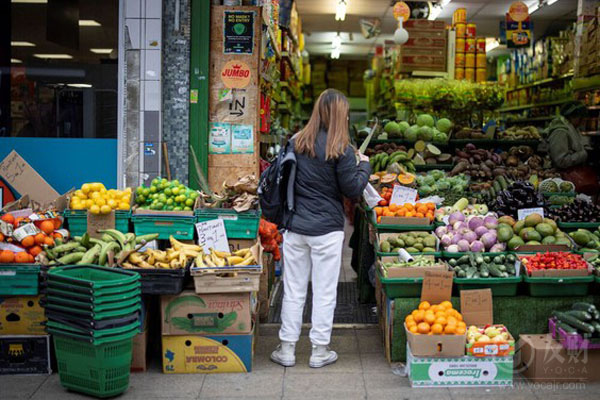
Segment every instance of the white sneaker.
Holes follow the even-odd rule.
[[[337,361],[338,357],[337,352],[330,350],[328,346],[322,345],[312,345],[312,353],[310,358],[309,365],[312,368],[319,368],[333,363]]]
[[[270,359],[272,361],[285,367],[293,367],[295,364],[295,343],[291,342],[284,342],[282,341],[272,353]]]

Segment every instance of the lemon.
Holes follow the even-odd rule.
[[[85,207],[89,209],[90,207],[94,205],[94,201],[90,199],[86,199],[88,200],[85,200]]]
[[[112,210],[110,206],[106,205],[102,205],[100,208],[100,213],[105,214],[107,214],[111,212]]]
[[[89,198],[94,200],[101,197],[101,194],[98,192],[95,191],[90,194]]]
[[[91,190],[92,189],[90,185],[91,184],[86,183],[81,186],[81,191],[85,194],[87,195]]]
[[[81,202],[83,199],[78,196],[74,195],[71,198],[71,202]]]
[[[91,190],[97,192],[101,190],[103,186],[101,183],[96,183],[98,182],[90,184],[91,188]]]
[[[99,206],[94,204],[89,209],[90,213],[95,214],[97,214],[96,215],[100,213],[100,208]]]
[[[100,197],[94,200],[95,204],[99,206],[100,207],[104,205],[106,205],[106,200],[104,198]]]
[[[130,208],[130,207],[129,203],[126,203],[122,202],[118,204],[118,209],[121,210],[129,210]]]
[[[128,193],[132,193],[132,188],[130,187],[128,187],[124,189],[123,192]]]
[[[116,208],[118,204],[114,199],[110,199],[107,201],[107,205],[112,209]]]
[[[74,210],[81,210],[85,209],[85,205],[81,203],[76,203],[78,204],[72,204],[70,208]]]

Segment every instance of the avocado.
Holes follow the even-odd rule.
[[[509,250],[515,250],[520,246],[524,245],[526,243],[518,236],[514,236],[508,241],[507,246]]]
[[[543,238],[542,243],[542,244],[547,245],[555,244],[557,239],[553,236],[547,236]]]
[[[539,214],[535,213],[527,216],[524,221],[525,221],[525,226],[528,227],[534,227],[539,224],[543,222],[543,217]]]
[[[519,220],[521,221],[516,222],[514,226],[513,225],[513,229],[515,233],[515,234],[519,235],[521,230],[522,230],[525,225],[525,221],[523,220]]]
[[[572,232],[568,235],[580,246],[587,246],[587,245],[591,238],[587,232],[578,230],[578,231]]]
[[[383,241],[382,243],[381,241],[380,247],[381,251],[385,253],[389,253],[391,249],[391,246],[389,242],[387,241]]]
[[[543,223],[549,224],[553,229],[553,232],[556,232],[558,228],[556,222],[552,219],[548,218],[544,218],[543,221]]]
[[[544,222],[540,223],[541,224],[536,225],[535,230],[543,237],[545,237],[550,236],[554,234],[554,230],[552,226],[551,225]]]
[[[528,233],[536,230],[532,227],[524,227],[524,228],[520,230],[519,235],[524,241],[528,241],[527,236],[528,235],[530,234]]]
[[[541,245],[541,242],[533,240],[531,241],[529,241],[524,244],[526,245]]]
[[[533,229],[534,230],[526,231],[524,235],[521,236],[522,239],[528,242],[532,241],[541,242],[542,238],[543,238],[541,234],[537,231]]]
[[[513,236],[513,229],[505,224],[497,229],[497,235],[498,241],[503,242],[508,242]]]

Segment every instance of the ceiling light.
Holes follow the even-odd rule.
[[[486,38],[486,52],[489,52],[494,49],[500,46],[500,44],[498,40],[494,38]]]
[[[537,11],[539,8],[539,3],[540,2],[536,1],[535,2],[528,6],[529,11],[528,9],[530,15]]]
[[[339,0],[337,4],[336,9],[335,20],[338,21],[344,21],[345,19],[347,8],[347,4],[348,0]]]
[[[47,4],[48,0],[11,0],[12,3],[31,4]]]
[[[39,54],[33,54],[34,57],[44,59],[70,59],[74,58],[71,55],[67,54],[55,53],[57,54],[43,54],[37,53]]]
[[[11,41],[11,46],[16,47],[35,47],[36,45],[34,43],[25,41]]]
[[[341,47],[342,41],[341,36],[338,34],[333,38],[332,43],[332,47],[331,58],[334,59],[339,59],[341,51]]]
[[[452,1],[450,0],[441,0],[440,2],[434,5],[430,8],[430,13],[428,17],[428,20],[433,20],[437,19],[443,10],[444,7]]]
[[[548,0],[547,3],[548,6],[553,4],[557,2],[559,0]]]
[[[71,83],[66,85],[69,87],[78,88],[91,88],[92,86],[91,84],[79,83]]]
[[[89,26],[97,27],[102,25],[98,22],[94,20],[79,20],[79,26],[86,26],[91,27]]]
[[[99,54],[108,54],[112,53],[113,49],[111,48],[90,48],[90,50],[92,53]]]
[[[11,63],[14,64],[22,63],[22,60],[14,58],[11,58]]]

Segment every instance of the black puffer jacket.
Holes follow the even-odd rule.
[[[295,233],[310,236],[320,236],[336,231],[344,231],[344,219],[343,196],[350,198],[357,198],[361,196],[370,176],[370,163],[361,161],[357,166],[354,148],[348,145],[344,155],[335,160],[325,160],[327,136],[326,131],[320,131],[315,146],[316,157],[312,158],[308,155],[296,153],[297,163],[297,169],[295,183],[295,211],[288,222],[287,229]]]

